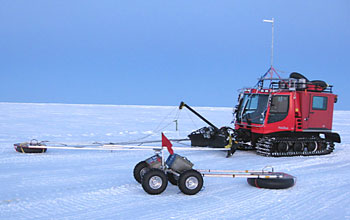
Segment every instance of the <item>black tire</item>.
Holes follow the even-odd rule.
[[[296,72],[292,72],[289,77],[289,78],[300,79],[305,79],[307,83],[308,82],[310,81],[305,77],[305,76],[301,74]]]
[[[173,185],[178,185],[178,181],[179,177],[172,173],[167,173],[167,177],[169,182]]]
[[[248,178],[247,181],[249,185],[259,188],[274,189],[285,189],[291,187],[295,185],[295,178],[292,176],[284,173],[282,178],[271,178],[265,179],[267,178]]]
[[[154,195],[162,193],[166,188],[168,183],[168,181],[167,177],[163,171],[159,169],[151,169],[143,176],[142,181],[142,186],[145,191],[149,194]]]
[[[149,169],[149,165],[144,161],[142,161],[138,163],[134,168],[133,173],[135,180],[139,183],[143,182],[142,181],[142,178],[146,172],[148,172],[150,168]]]
[[[178,186],[181,191],[182,192],[187,195],[193,195],[197,193],[202,189],[203,183],[203,178],[201,174],[197,171],[192,169],[186,171],[181,174],[180,175],[178,182]]]
[[[325,81],[319,80],[314,80],[310,82],[312,84],[316,86],[323,91],[324,90],[328,87],[328,85]]]

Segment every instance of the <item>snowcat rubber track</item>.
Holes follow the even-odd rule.
[[[264,137],[257,142],[256,149],[256,153],[263,156],[270,157],[279,157],[302,156],[308,156],[323,155],[330,154],[334,149],[334,142],[319,138],[315,137],[311,138],[300,138],[282,137],[278,138],[274,137],[275,138]],[[304,147],[304,151],[294,151],[293,148],[290,149],[286,152],[279,152],[276,148],[276,144],[283,143],[289,144],[292,143],[299,143],[303,145],[310,143],[315,143],[323,145],[322,149],[318,149],[311,151],[305,151],[306,147]]]

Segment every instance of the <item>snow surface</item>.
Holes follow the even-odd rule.
[[[194,196],[183,195],[177,187],[169,184],[165,192],[159,195],[148,195],[133,178],[132,171],[136,163],[153,155],[153,151],[82,151],[49,149],[46,154],[21,154],[14,151],[13,144],[34,139],[58,142],[114,142],[134,140],[144,137],[148,140],[159,140],[161,130],[170,138],[183,138],[193,130],[206,125],[187,110],[178,111],[177,107],[90,105],[0,103],[1,112],[0,117],[0,219],[350,219],[350,111],[336,111],[334,117],[334,130],[341,134],[342,144],[337,144],[334,153],[324,156],[277,158],[260,157],[253,152],[238,151],[230,158],[225,158],[225,153],[220,151],[184,152],[176,152],[189,158],[198,169],[229,169],[242,170],[251,169],[260,170],[266,165],[272,165],[276,171],[286,172],[297,177],[297,184],[290,189],[278,190],[258,189],[248,185],[246,179],[216,178],[204,178],[204,189]],[[219,126],[229,125],[232,118],[232,108],[195,108],[213,123]],[[173,121],[178,113],[179,132],[175,130],[175,125]]]

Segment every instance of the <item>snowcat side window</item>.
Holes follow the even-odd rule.
[[[328,99],[327,97],[319,96],[313,96],[312,103],[312,109],[315,110],[327,110],[327,105]]]
[[[289,109],[289,96],[287,95],[274,95],[272,98],[270,108],[268,123],[273,123],[281,121],[287,117]]]

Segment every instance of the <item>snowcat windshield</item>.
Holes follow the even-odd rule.
[[[242,99],[239,106],[236,117],[238,123],[242,122],[258,124],[263,124],[264,122],[265,117],[267,108],[268,99],[268,95],[260,94],[245,94]]]

